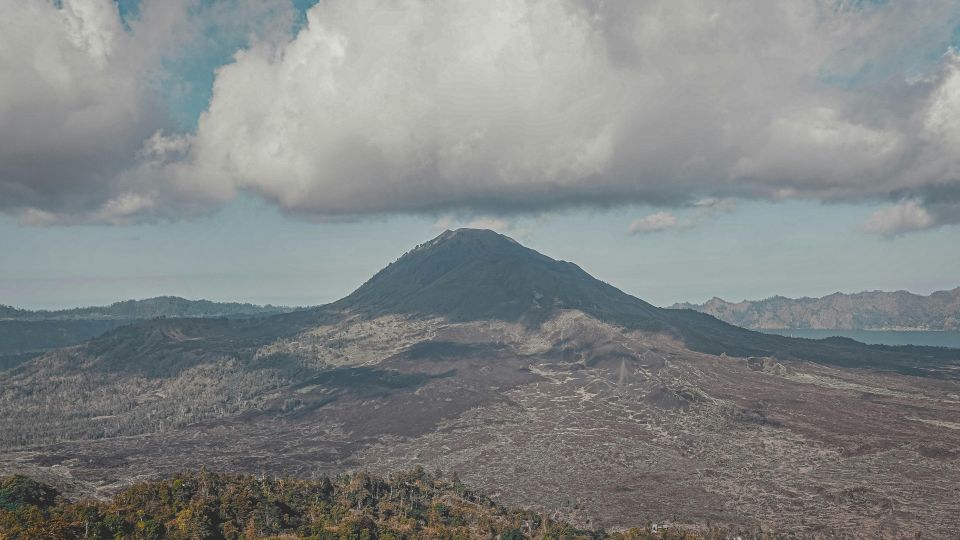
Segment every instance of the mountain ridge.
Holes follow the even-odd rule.
[[[706,313],[732,324],[752,329],[814,329],[837,330],[960,330],[960,286],[953,289],[933,292],[929,295],[920,295],[904,291],[866,291],[849,294],[837,292],[821,297],[790,298],[779,295],[760,300],[744,300],[740,302],[731,302],[715,297],[702,304],[680,303],[669,306],[674,309],[690,309]]]
[[[190,300],[175,296],[161,296],[146,299],[118,301],[106,306],[97,306],[52,310],[28,310],[0,304],[0,370],[13,367],[35,355],[48,350],[75,345],[94,338],[114,329],[141,321],[165,317],[178,318],[188,317],[211,318],[255,318],[291,312],[299,308],[232,302],[215,302],[207,300]]]
[[[0,320],[73,320],[144,319],[159,317],[206,317],[248,315],[268,315],[292,311],[300,308],[235,302],[217,302],[204,299],[192,300],[170,294],[142,299],[132,299],[117,301],[105,306],[88,306],[51,310],[31,310],[0,304]]]

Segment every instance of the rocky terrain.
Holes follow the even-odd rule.
[[[810,536],[905,537],[955,538],[960,526],[960,352],[950,349],[868,346],[844,338],[813,341],[754,333],[693,311],[659,309],[596,280],[571,263],[553,260],[490,231],[450,231],[406,254],[343,300],[323,307],[257,319],[160,319],[118,328],[88,343],[44,354],[0,374],[0,474],[26,474],[74,495],[109,496],[138,481],[191,469],[307,477],[352,469],[386,474],[418,464],[450,471],[508,505],[533,508],[583,528],[636,526],[650,520],[695,528],[718,524]]]
[[[813,329],[848,330],[960,330],[960,287],[946,291],[937,291],[925,297],[904,291],[891,292],[875,291],[848,294],[836,293],[820,298],[805,298],[794,299],[778,296],[756,301],[729,302],[715,297],[703,304],[678,303],[670,307],[678,309],[691,309],[709,314],[728,323],[751,329]]]

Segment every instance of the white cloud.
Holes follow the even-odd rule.
[[[506,230],[512,226],[512,221],[501,217],[479,216],[467,218],[463,218],[452,214],[448,214],[438,218],[433,224],[434,228],[438,229],[475,228],[502,231]]]
[[[913,119],[936,92],[944,92],[944,74],[908,90],[918,94],[899,117],[885,108],[865,114],[866,101],[904,97],[844,90],[823,81],[825,69],[844,70],[885,58],[844,58],[850,47],[879,39],[893,44],[924,41],[920,26],[951,9],[946,4],[927,7],[912,15],[910,28],[887,37],[885,23],[903,15],[895,8],[850,12],[815,3],[705,3],[693,1],[619,5],[619,14],[574,2],[440,2],[330,1],[311,9],[308,26],[285,46],[251,48],[219,72],[211,107],[200,123],[194,157],[203,168],[274,201],[288,212],[324,216],[390,212],[426,212],[447,208],[506,211],[529,210],[576,204],[644,202],[690,205],[698,196],[843,199],[885,198],[894,190],[944,179],[942,170],[930,171],[913,156],[944,138],[919,132]]]
[[[717,212],[733,212],[736,208],[736,202],[732,199],[726,198],[708,197],[695,201],[692,205],[693,207],[702,211],[714,213]]]
[[[645,234],[670,230],[681,230],[694,228],[714,218],[719,214],[733,212],[737,208],[734,200],[726,198],[708,197],[693,202],[681,217],[669,212],[658,212],[632,221],[627,228],[627,234]]]
[[[657,212],[635,220],[628,226],[628,234],[643,234],[657,232],[686,227],[686,225],[678,220],[676,216],[669,212]]]
[[[691,206],[692,210],[688,219],[692,226],[698,226],[704,222],[712,219],[720,214],[731,213],[736,210],[736,201],[730,198],[725,198],[710,197],[694,201]]]
[[[142,80],[145,75],[140,66],[127,60],[126,53],[134,44],[124,31],[115,8],[108,0],[66,0],[61,10],[48,2],[24,2],[3,0],[0,4],[0,73],[4,82],[0,87],[0,207],[72,212],[84,210],[110,197],[114,173],[132,161],[142,139],[161,121],[155,105],[145,93]]]
[[[516,238],[523,239],[528,237],[536,228],[539,223],[538,219],[513,218],[509,219],[504,217],[476,215],[468,216],[453,214],[446,214],[441,216],[434,222],[433,227],[438,230],[442,230],[463,228],[488,229]]]
[[[868,233],[891,237],[911,232],[928,229],[934,226],[935,222],[934,217],[916,200],[911,199],[900,202],[893,206],[876,211],[867,219],[861,228]]]
[[[91,214],[119,207],[124,221],[137,215],[198,211],[243,189],[275,202],[284,211],[318,220],[381,213],[468,213],[497,216],[576,205],[650,204],[685,209],[680,217],[665,211],[637,220],[636,227],[687,228],[728,210],[734,198],[806,198],[826,201],[913,200],[936,224],[949,222],[925,194],[933,186],[951,193],[959,178],[960,58],[945,51],[960,11],[954,1],[873,5],[811,0],[798,2],[667,0],[653,2],[572,0],[493,1],[327,0],[309,9],[307,26],[285,39],[281,24],[217,71],[212,100],[193,134],[150,139],[160,126],[149,120],[132,126],[128,136],[110,131],[93,140],[118,151],[103,171],[92,166],[78,193],[90,200],[80,209]],[[142,73],[121,71],[111,78],[117,51],[133,46],[130,35],[103,21],[79,28],[98,28],[94,38],[66,39],[67,32],[30,29],[68,51],[81,50],[81,60],[70,60],[63,88],[81,89],[86,71],[95,90],[107,79],[135,85],[128,93],[110,90],[93,101],[107,104],[116,92],[123,120],[150,111],[139,85]],[[23,179],[9,182],[16,170],[43,170],[40,161],[0,171],[0,189],[22,189],[16,208],[68,215],[76,209],[48,200],[69,193],[64,170],[43,171],[51,186],[43,191]],[[25,34],[12,40],[20,53],[38,43]],[[123,196],[154,201],[143,205],[115,203]],[[57,126],[36,128],[38,139]],[[94,5],[94,0],[73,0],[67,4]],[[108,121],[111,130],[131,122]],[[34,65],[25,71],[32,76],[43,71]],[[157,147],[176,145],[158,156]]]
[[[202,54],[208,47],[204,38],[222,38],[233,31],[245,33],[262,24],[273,36],[280,21],[292,19],[276,3],[235,0],[202,3],[198,0],[144,0],[137,18],[121,21],[116,3],[111,0],[0,0],[0,155],[0,211],[18,215],[22,223],[43,225],[97,222],[121,224],[196,211],[198,207],[218,199],[200,196],[210,191],[196,189],[203,176],[191,165],[188,182],[172,183],[173,170],[156,174],[160,154],[178,153],[181,162],[188,152],[190,137],[179,135],[160,137],[157,130],[173,128],[167,108],[160,95],[171,75],[165,71],[164,62],[188,54]]]

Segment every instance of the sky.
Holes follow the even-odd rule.
[[[923,293],[960,286],[960,5],[954,1],[896,2],[833,1],[763,2],[572,0],[537,1],[255,0],[0,0],[0,303],[30,308],[67,307],[162,295],[294,305],[319,305],[347,294],[385,264],[447,228],[466,226],[497,229],[552,257],[573,261],[599,278],[658,305],[720,297],[730,300],[900,289]]]

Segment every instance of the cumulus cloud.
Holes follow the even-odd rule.
[[[734,200],[710,197],[692,202],[686,210],[684,214],[680,217],[670,212],[657,212],[635,220],[630,223],[627,229],[627,234],[633,235],[640,234],[646,234],[671,230],[682,230],[694,228],[714,218],[719,214],[733,212],[737,206]]]
[[[931,228],[935,222],[933,217],[917,200],[911,199],[899,203],[890,207],[879,210],[873,213],[864,224],[863,228],[865,232],[891,237],[910,232]]]
[[[861,227],[864,232],[889,237],[894,237],[911,232],[924,230],[947,224],[960,224],[960,183],[944,184],[926,186],[919,189],[906,190],[897,194],[904,197],[894,203],[871,214]],[[903,196],[904,192],[910,196]]]
[[[142,141],[162,120],[155,102],[144,91],[142,80],[145,74],[137,63],[123,58],[132,45],[111,2],[64,2],[60,9],[48,2],[5,1],[1,3],[4,16],[0,20],[0,69],[4,82],[0,87],[0,205],[5,209],[28,209],[34,212],[81,212],[97,205],[111,196],[115,173],[131,162]]]
[[[197,162],[295,213],[326,216],[383,212],[426,212],[457,207],[503,211],[532,210],[563,205],[638,202],[681,205],[706,195],[777,198],[794,197],[849,200],[888,196],[891,191],[942,179],[957,156],[941,157],[938,169],[918,157],[942,152],[950,122],[929,122],[951,112],[956,59],[949,55],[925,80],[872,91],[848,90],[826,82],[825,70],[842,74],[885,58],[845,57],[849,48],[881,39],[889,49],[928,41],[921,26],[884,36],[899,7],[851,11],[819,4],[669,2],[642,6],[626,2],[613,14],[607,4],[548,2],[442,2],[333,1],[319,4],[308,13],[308,26],[281,48],[258,47],[243,52],[219,73],[210,109],[201,120],[195,149]],[[931,4],[906,19],[920,25],[941,18],[950,6]],[[868,108],[875,100],[897,102],[897,107]]]
[[[397,212],[440,214],[463,211],[495,216],[577,205],[649,204],[684,209],[659,212],[637,221],[633,232],[689,226],[718,211],[697,201],[804,198],[828,201],[913,201],[931,217],[930,227],[943,223],[952,210],[935,211],[925,193],[933,186],[956,187],[960,174],[960,57],[947,48],[960,14],[955,2],[881,3],[670,0],[640,3],[624,0],[447,1],[325,0],[308,10],[306,26],[286,39],[256,40],[217,72],[211,101],[193,134],[160,134],[177,143],[176,158],[158,158],[144,145],[154,133],[137,124],[129,138],[137,144],[117,150],[118,156],[140,155],[116,174],[91,169],[83,195],[122,222],[174,202],[179,209],[227,199],[239,189],[260,195],[289,213],[315,219]],[[44,190],[16,180],[20,210],[72,211],[48,200],[63,195],[65,170],[44,172],[52,187]],[[110,46],[99,39],[80,41],[87,68]],[[148,111],[141,93],[131,90],[130,110]]]
[[[205,33],[222,37],[229,32],[250,32],[251,24],[276,26],[277,20],[290,20],[291,14],[283,18],[279,3],[231,2],[233,10],[224,9],[225,2],[202,3],[198,0],[144,1],[137,17],[124,21],[112,0],[17,1],[0,0],[0,76],[4,82],[0,86],[0,211],[18,215],[25,224],[39,224],[101,222],[121,224],[162,215],[177,215],[202,203],[192,187],[179,196],[175,185],[168,183],[169,171],[153,175],[159,152],[170,153],[173,147],[164,148],[157,132],[174,129],[162,94],[169,79],[163,63],[186,53],[201,54]],[[179,146],[179,153],[184,156],[183,135],[174,135],[167,142]],[[201,178],[191,169],[189,186]],[[254,22],[242,22],[241,15]]]
[[[685,225],[680,222],[674,214],[667,212],[657,212],[635,220],[628,226],[628,234],[643,234],[668,230],[677,228]]]

